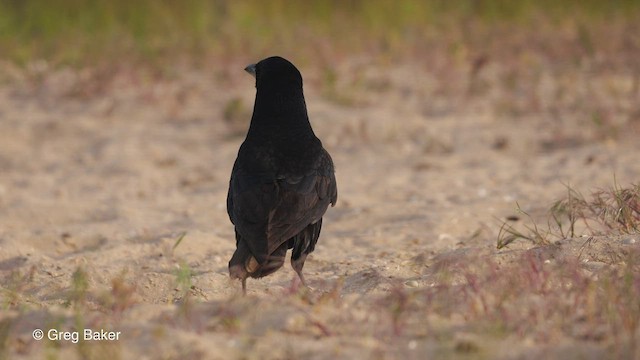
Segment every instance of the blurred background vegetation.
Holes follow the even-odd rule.
[[[394,60],[428,58],[431,53],[441,51],[454,59],[471,53],[490,54],[494,57],[521,51],[523,47],[545,54],[548,59],[563,59],[573,63],[583,57],[595,57],[600,53],[619,62],[628,63],[640,47],[640,0],[455,0],[349,0],[270,1],[246,0],[0,0],[0,57],[21,66],[35,60],[44,60],[55,66],[65,65],[82,66],[106,62],[122,61],[123,57],[135,64],[155,64],[187,60],[192,64],[204,63],[222,59],[294,52],[302,61],[313,62],[330,57],[361,54]]]

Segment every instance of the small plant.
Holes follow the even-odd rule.
[[[531,225],[524,224],[526,231],[520,231],[506,222],[503,222],[498,235],[497,248],[500,249],[519,239],[527,240],[537,245],[545,245],[550,243],[549,236],[551,232],[540,229],[530,214],[523,210],[516,201],[516,209],[517,213],[522,214],[530,221]],[[518,217],[514,217],[514,219],[518,219]]]
[[[410,292],[401,285],[396,284],[391,287],[389,294],[379,300],[379,304],[387,311],[391,321],[392,332],[394,336],[401,336],[405,331],[406,326],[405,323],[410,316],[410,311],[415,292]]]
[[[88,277],[86,272],[82,267],[78,267],[72,275],[71,282],[71,286],[66,303],[67,306],[72,306],[77,309],[84,307],[86,303],[89,286]]]
[[[101,297],[101,305],[106,309],[112,312],[114,315],[119,316],[127,309],[131,307],[135,304],[134,296],[137,285],[129,283],[126,279],[126,271],[122,271],[119,275],[111,280],[111,290]]]
[[[191,278],[193,274],[189,266],[185,262],[181,262],[177,271],[176,272],[176,281],[179,289],[182,293],[186,295],[188,293],[192,286]]]
[[[183,261],[181,261],[178,268],[175,273],[176,280],[176,289],[175,287],[176,294],[174,297],[174,302],[180,303],[180,308],[182,313],[186,316],[188,315],[191,309],[191,292],[194,288],[191,279],[193,275],[193,272],[187,263]]]
[[[524,224],[525,231],[521,231],[506,222],[502,222],[497,241],[497,248],[500,249],[519,239],[527,240],[536,245],[546,245],[551,243],[552,238],[561,239],[572,238],[584,235],[588,236],[618,234],[631,234],[640,232],[640,185],[633,185],[628,188],[621,188],[614,180],[614,186],[609,189],[596,191],[592,194],[591,199],[587,199],[579,192],[567,185],[567,196],[553,203],[547,215],[547,228],[543,229],[538,226],[533,218],[517,204],[517,212],[526,216],[530,224]]]
[[[0,293],[2,297],[1,307],[6,309],[10,308],[21,307],[21,300],[24,291],[28,285],[32,282],[35,271],[35,267],[33,265],[28,272],[24,274],[17,270],[12,271],[6,279],[5,282],[0,289]]]
[[[0,320],[0,359],[3,359],[7,358],[8,341],[11,331],[12,326],[12,322],[11,318],[7,318]]]
[[[635,185],[630,188],[621,188],[616,184],[613,188],[607,191],[599,191],[594,194],[593,213],[607,229],[627,234],[640,232],[640,185]]]
[[[174,251],[181,243],[185,237],[187,233],[186,231],[184,232],[182,232],[178,237],[172,248],[172,251]]]

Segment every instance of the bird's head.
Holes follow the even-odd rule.
[[[298,69],[289,61],[279,56],[274,56],[262,60],[257,63],[248,65],[244,70],[256,78],[256,88],[266,87],[270,88],[284,86],[289,87],[302,88],[302,77]]]

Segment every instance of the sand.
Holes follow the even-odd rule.
[[[289,263],[271,277],[248,281],[248,297],[242,298],[239,283],[228,280],[227,264],[235,248],[232,226],[225,211],[228,177],[250,115],[254,93],[253,79],[242,72],[243,66],[226,65],[214,71],[194,70],[159,79],[123,70],[101,83],[91,71],[61,70],[20,74],[0,87],[0,273],[3,303],[0,312],[0,353],[9,358],[211,359],[358,358],[476,358],[601,357],[612,342],[564,337],[544,340],[525,334],[487,334],[462,316],[415,312],[399,326],[386,305],[391,295],[432,286],[439,281],[432,265],[447,257],[481,261],[536,247],[523,240],[499,251],[495,246],[501,223],[519,205],[538,220],[554,201],[565,195],[567,184],[588,194],[593,189],[611,187],[614,181],[624,186],[638,182],[640,148],[638,118],[613,115],[611,128],[597,127],[580,108],[552,115],[553,95],[544,95],[551,78],[540,81],[540,107],[514,113],[502,105],[526,100],[532,94],[510,95],[490,87],[483,91],[443,91],[436,75],[417,65],[367,69],[354,81],[349,76],[356,65],[345,63],[338,69],[344,80],[328,96],[315,69],[304,69],[307,103],[312,125],[335,160],[339,193],[338,204],[327,212],[318,246],[306,262],[305,273],[312,290],[300,289]],[[47,340],[49,330],[120,332],[118,340]],[[617,101],[614,96],[579,91],[584,85],[577,80],[574,93]],[[634,247],[634,236],[612,239],[610,243]],[[622,104],[622,115],[637,102],[637,95]],[[37,342],[31,335],[36,328],[43,329],[45,339]],[[566,246],[568,257],[581,240],[577,239]],[[605,79],[626,88],[626,79]],[[235,98],[238,111],[224,113]]]

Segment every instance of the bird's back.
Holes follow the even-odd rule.
[[[292,64],[282,58],[270,58],[257,63],[255,70],[257,92],[253,115],[247,136],[240,148],[231,175],[227,204],[228,215],[235,226],[237,248],[229,264],[230,276],[245,280],[247,276],[258,277],[265,276],[282,266],[287,249],[294,248],[292,263],[302,280],[302,266],[307,254],[313,250],[320,232],[322,217],[330,204],[336,204],[337,190],[332,159],[312,130],[307,114],[302,88],[302,77]]]

